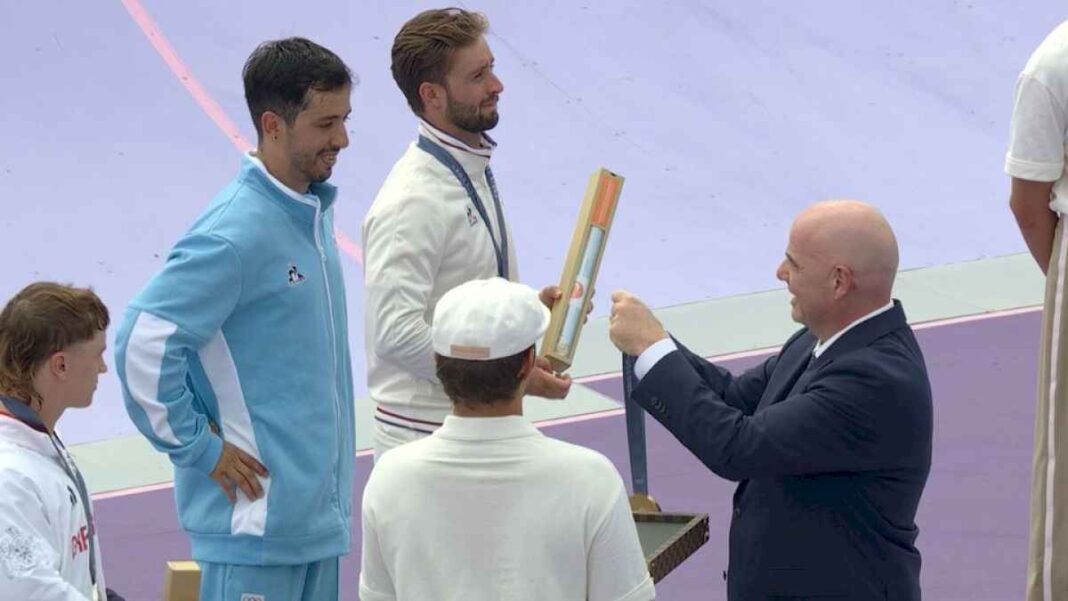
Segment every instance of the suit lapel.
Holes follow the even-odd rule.
[[[821,368],[833,362],[836,358],[855,350],[868,346],[877,339],[899,328],[907,326],[907,321],[900,302],[895,299],[893,308],[856,326],[845,334],[809,365],[809,361],[816,342],[815,336],[806,331],[781,351],[780,358],[767,387],[756,409],[758,411],[772,404],[782,401],[796,390],[803,390],[808,384],[812,376]]]
[[[876,340],[895,330],[907,326],[907,321],[900,301],[895,300],[893,308],[866,321],[859,324],[845,334],[820,356],[813,365],[813,371],[831,363],[839,357],[856,350],[869,346]]]
[[[780,356],[769,382],[756,409],[758,411],[785,398],[794,387],[808,366],[816,340],[814,335],[806,330],[791,343],[780,351]]]

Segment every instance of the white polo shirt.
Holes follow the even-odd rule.
[[[498,276],[493,239],[500,239],[496,205],[485,174],[494,146],[487,138],[488,148],[473,148],[422,121],[418,131],[450,153],[468,174],[490,218],[488,230],[464,188],[450,170],[413,142],[388,175],[363,221],[362,236],[364,256],[365,342],[369,394],[380,409],[375,415],[381,422],[424,433],[432,431],[451,413],[452,405],[436,377],[430,330],[435,304],[450,289],[471,280]],[[508,239],[510,280],[519,281],[514,245],[506,224],[504,234]]]
[[[360,593],[362,601],[546,601],[645,601],[656,598],[620,475],[605,457],[591,450],[546,437],[523,417],[467,418],[449,416],[433,435],[386,452],[373,469],[363,496],[363,542]]]
[[[1068,89],[1068,21],[1064,21],[1048,36],[1033,53],[1017,81],[1015,92],[1009,147],[1004,169],[1009,176],[1031,181],[1055,182],[1050,208],[1061,215],[1068,214]]]

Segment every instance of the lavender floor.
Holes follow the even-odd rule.
[[[933,468],[918,518],[921,533],[918,543],[924,557],[923,586],[925,598],[937,601],[1001,601],[1019,598],[1024,586],[1034,383],[1039,313],[1024,314],[925,329],[917,332],[931,372],[935,403],[935,447]],[[661,600],[725,600],[726,537],[732,484],[713,476],[664,430],[649,419],[649,465],[651,490],[665,510],[709,513],[712,540],[657,587]],[[177,528],[171,489],[97,502],[97,513],[109,583],[132,600],[159,598],[164,561],[188,557],[189,546]],[[615,416],[545,428],[546,434],[595,449],[610,457],[623,474],[629,474],[623,417]],[[355,601],[359,543],[358,524],[353,533],[355,552],[343,560],[342,599]],[[370,457],[357,460],[357,500],[371,468]],[[618,379],[597,382],[597,389],[618,398],[620,386]],[[750,358],[728,364],[738,370],[760,359]]]

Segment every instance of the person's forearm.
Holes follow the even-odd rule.
[[[1051,257],[1058,215],[1048,208],[1050,194],[1052,183],[1030,182],[1014,179],[1010,201],[1010,205],[1020,231],[1031,254],[1043,272],[1047,272]]]
[[[1017,217],[1017,221],[1020,231],[1031,254],[1043,272],[1047,274],[1052,251],[1055,229],[1057,221],[1057,215],[1050,211],[1046,211],[1043,215],[1024,220]]]

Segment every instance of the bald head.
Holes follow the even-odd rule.
[[[858,296],[883,304],[889,300],[898,266],[898,251],[896,238],[886,218],[873,206],[859,201],[841,200],[821,202],[811,206],[797,216],[790,234],[812,255],[831,265],[846,265],[852,270]]]

